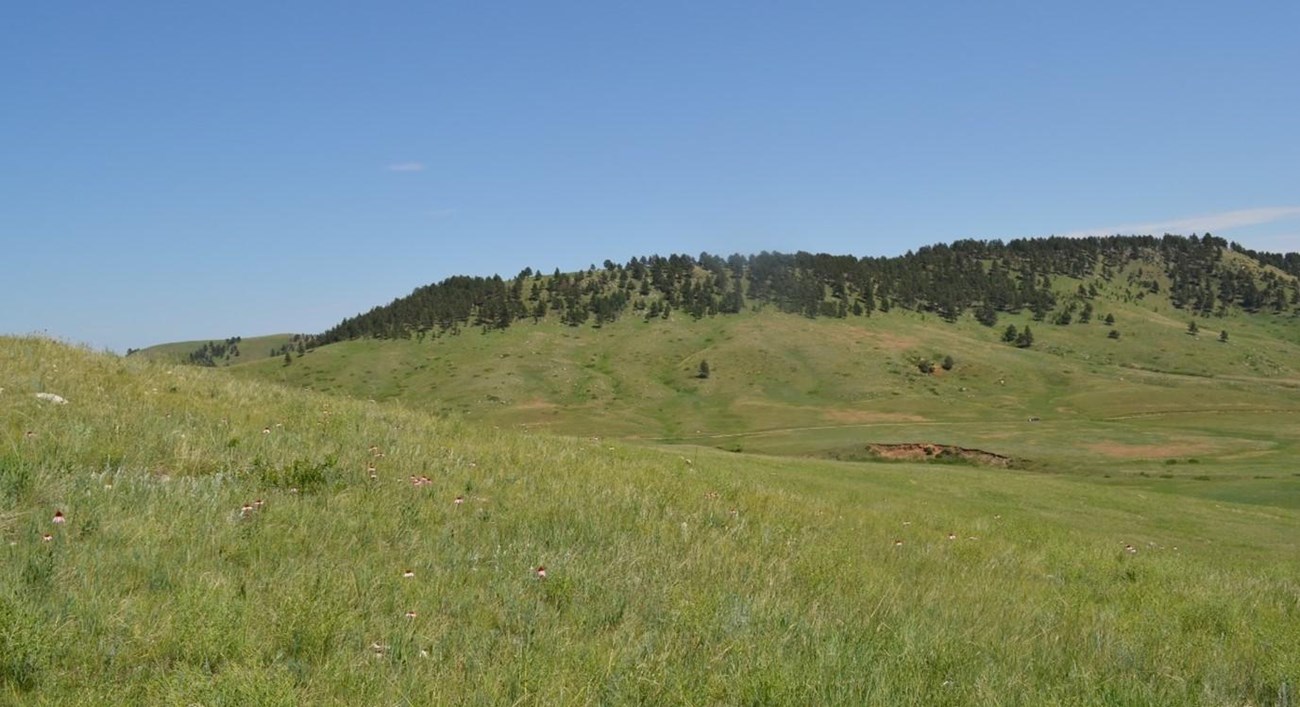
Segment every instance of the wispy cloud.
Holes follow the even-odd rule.
[[[1282,206],[1245,209],[1144,223],[1138,223],[1108,226],[1074,231],[1060,235],[1068,237],[1100,236],[1118,234],[1149,234],[1158,235],[1166,233],[1184,234],[1212,232],[1300,218],[1300,206]]]
[[[424,171],[425,165],[420,162],[402,162],[388,165],[386,169],[392,172],[417,172]]]

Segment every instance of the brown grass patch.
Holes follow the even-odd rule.
[[[1117,442],[1104,441],[1085,445],[1088,450],[1113,458],[1135,459],[1142,458],[1173,458],[1205,453],[1213,449],[1210,445],[1202,443],[1132,444]]]
[[[556,404],[545,400],[541,398],[536,398],[518,403],[511,406],[512,410],[521,411],[553,410],[560,407]]]
[[[821,417],[828,422],[843,424],[923,422],[927,419],[921,416],[903,413],[894,413],[864,410],[842,409],[830,409],[822,412]]]

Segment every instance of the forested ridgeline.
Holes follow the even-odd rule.
[[[517,322],[554,318],[568,326],[599,325],[630,315],[651,319],[679,314],[699,318],[768,307],[809,317],[862,317],[896,308],[933,313],[950,322],[968,313],[987,326],[995,326],[1000,313],[1032,312],[1034,320],[1063,324],[1090,319],[1098,292],[1130,301],[1161,293],[1175,307],[1203,317],[1235,310],[1275,313],[1300,312],[1300,254],[1257,253],[1208,234],[1204,236],[1132,236],[1026,239],[1007,242],[972,240],[930,246],[896,257],[859,258],[850,255],[762,253],[724,257],[707,254],[634,257],[622,265],[608,260],[581,272],[544,274],[527,267],[514,278],[457,276],[416,289],[409,295],[346,320],[306,342],[308,347],[364,337],[395,338],[435,336],[474,327],[486,330],[506,328]]]

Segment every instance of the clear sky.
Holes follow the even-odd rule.
[[[675,1],[631,2],[127,2],[9,2],[0,22],[0,333],[40,332],[119,351],[166,341],[325,329],[341,319],[453,274],[513,275],[524,267],[570,270],[637,255],[774,250],[886,255],[954,239],[1125,232],[1211,232],[1263,251],[1300,250],[1300,2],[849,2]]]

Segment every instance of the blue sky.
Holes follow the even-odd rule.
[[[1267,251],[1300,250],[1300,3],[1144,2],[1043,3],[696,2],[488,2],[339,3],[303,2],[16,3],[0,20],[0,253],[0,332],[49,334],[118,351],[173,340],[320,329],[452,274],[512,275],[524,267],[569,270],[636,255],[774,250],[890,255],[942,240],[1114,232],[1210,232]]]

